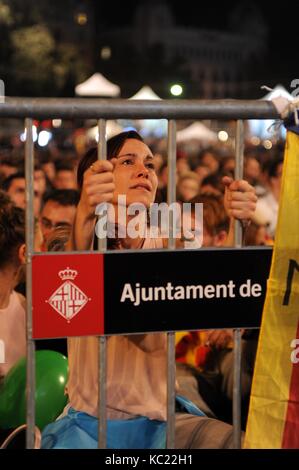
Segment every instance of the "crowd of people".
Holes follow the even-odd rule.
[[[95,207],[102,202],[111,202],[117,211],[117,195],[125,194],[130,202],[143,203],[147,208],[155,201],[164,203],[167,199],[167,157],[159,142],[151,142],[150,147],[135,131],[120,134],[108,140],[108,161],[98,162],[96,147],[79,156],[74,150],[52,149],[36,151],[34,181],[35,251],[92,250],[94,242]],[[203,203],[203,247],[231,246],[233,242],[232,227],[236,219],[251,221],[245,233],[245,244],[253,246],[274,243],[283,160],[282,149],[278,146],[266,155],[248,146],[245,151],[244,181],[233,181],[234,161],[233,154],[210,146],[190,155],[178,147],[177,156],[177,202]],[[165,333],[116,337],[108,337],[107,407],[108,427],[108,446],[114,448],[165,447],[167,353]],[[177,390],[184,397],[182,401],[177,400],[176,427],[176,446],[182,448],[219,448],[232,446],[231,411],[233,380],[232,342],[234,334],[230,329],[194,332],[180,332],[176,334]],[[0,336],[8,344],[6,365],[0,364],[0,380],[25,352],[25,301],[23,294],[25,254],[25,196],[24,153],[6,144],[0,147]],[[42,446],[48,448],[97,447],[97,374],[98,354],[96,337],[68,339],[68,351],[63,343],[47,342],[47,347],[57,348],[68,354],[70,371],[67,389],[69,404],[59,419],[44,430]],[[242,334],[242,375],[243,429],[245,425],[257,339],[257,334],[244,330]],[[163,239],[138,238],[133,240],[128,237],[112,245],[116,249],[152,249],[165,247]]]

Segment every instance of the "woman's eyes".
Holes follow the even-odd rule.
[[[133,164],[133,159],[126,159],[121,163],[124,165],[128,165]]]
[[[147,162],[145,166],[151,169],[155,169],[154,164],[149,162],[148,164]]]
[[[128,158],[128,159],[123,160],[121,164],[126,166],[129,165],[133,165],[134,163],[134,159],[132,159]],[[147,168],[155,170],[153,169],[155,168],[153,163],[151,162],[146,162],[145,165]]]

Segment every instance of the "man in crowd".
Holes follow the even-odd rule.
[[[26,207],[26,187],[25,174],[22,172],[18,172],[12,174],[4,180],[2,184],[2,188],[9,196],[16,206],[25,209]],[[39,185],[38,181],[34,180],[34,215],[37,217],[39,213],[41,204],[41,195],[39,189]]]
[[[49,238],[55,228],[59,227],[71,230],[72,224],[73,224],[77,206],[79,199],[79,194],[77,190],[71,189],[58,189],[46,194],[43,199],[43,206],[40,215],[40,223],[43,236],[43,243],[42,250],[45,252]]]

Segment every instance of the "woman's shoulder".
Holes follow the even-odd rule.
[[[19,302],[25,311],[26,309],[26,298],[20,293],[16,291],[13,291],[14,295],[15,293],[16,298]]]

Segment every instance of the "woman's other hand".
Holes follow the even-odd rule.
[[[229,217],[247,222],[251,221],[256,208],[257,197],[255,192],[255,188],[248,183],[247,181],[243,180],[233,180],[232,178],[225,176],[222,180],[225,187],[224,203],[225,209]]]

